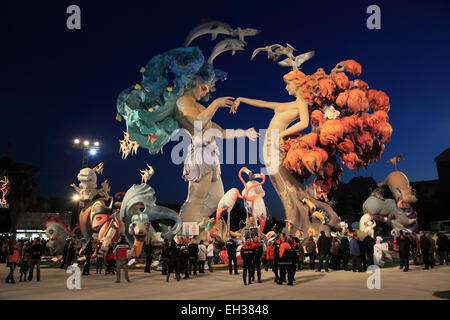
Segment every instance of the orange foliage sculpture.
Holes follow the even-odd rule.
[[[321,67],[313,75],[307,75],[296,69],[285,75],[285,79],[292,80],[301,88],[302,96],[309,104],[313,132],[302,136],[290,137],[284,145],[284,149],[287,153],[283,165],[292,172],[296,172],[304,182],[313,174],[317,174],[313,184],[318,199],[325,198],[332,188],[336,188],[342,174],[342,168],[338,163],[338,158],[345,167],[351,170],[358,170],[380,159],[382,153],[392,134],[392,128],[389,122],[388,112],[390,108],[388,96],[384,92],[370,89],[368,84],[360,79],[349,80],[346,72],[352,76],[359,76],[362,71],[361,65],[354,60],[348,60],[338,63],[328,76]],[[333,106],[333,119],[329,119],[324,115]]]

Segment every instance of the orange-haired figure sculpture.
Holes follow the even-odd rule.
[[[307,75],[295,68],[283,76],[288,94],[295,97],[295,101],[286,103],[270,102],[239,97],[235,101],[231,112],[235,112],[241,102],[257,107],[273,109],[274,114],[266,133],[263,153],[268,175],[284,206],[287,230],[301,230],[306,234],[313,229],[317,232],[321,231],[340,230],[342,225],[340,218],[327,202],[327,195],[332,188],[337,188],[343,170],[337,159],[338,155],[343,165],[352,170],[367,166],[380,158],[385,143],[389,141],[392,129],[388,122],[389,98],[382,92],[368,90],[368,84],[360,79],[350,81],[344,71],[353,76],[360,75],[362,68],[355,60],[347,60],[336,65],[329,75],[320,67],[313,75]],[[307,199],[322,211],[327,213],[329,220],[321,219],[309,214],[310,209],[302,199]],[[301,132],[309,126],[310,113],[313,133],[302,136]],[[314,182],[306,187],[303,183],[313,174],[317,175]],[[304,54],[295,58],[296,62],[300,58]],[[289,127],[298,118],[298,122]]]

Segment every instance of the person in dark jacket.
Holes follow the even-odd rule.
[[[161,251],[160,259],[162,266],[162,275],[167,275],[167,270],[170,256],[170,245],[167,239],[165,239],[162,246]]]
[[[104,263],[104,252],[102,249],[102,243],[99,243],[96,248],[95,254],[96,256],[96,274],[101,274]]]
[[[355,232],[352,238],[349,245],[349,248],[352,261],[353,271],[355,273],[357,269],[360,272],[362,272],[360,261],[360,247],[358,237]]]
[[[183,253],[181,248],[183,247],[177,245],[173,239],[169,247],[165,242],[165,247],[164,249],[167,256],[167,261],[168,263],[166,275],[166,282],[168,282],[170,277],[170,275],[173,271],[175,273],[177,282],[178,280],[179,282],[181,277],[180,274],[180,263],[182,260]]]
[[[93,243],[92,242],[92,238],[90,238],[87,243],[83,250],[83,254],[85,255],[86,261],[85,259],[85,264],[83,270],[83,275],[90,275],[90,265],[91,257],[94,251]]]
[[[39,283],[40,279],[40,263],[43,250],[43,248],[40,242],[40,238],[36,238],[30,248],[30,254],[31,260],[28,281],[32,281],[33,278],[34,266],[36,266],[36,279]]]
[[[258,236],[259,235],[255,235],[253,238],[252,244],[254,248],[255,255],[254,260],[254,265],[253,272],[251,277],[253,282],[254,280],[255,282],[255,272],[257,273],[258,281],[258,283],[261,283],[261,259],[263,252],[263,248]]]
[[[315,268],[316,250],[316,244],[312,235],[310,235],[306,243],[306,251],[309,258],[310,270],[314,270]]]
[[[273,270],[275,276],[275,280],[273,281],[278,282],[279,280],[278,266],[279,258],[279,251],[281,243],[285,241],[286,238],[284,234],[280,234],[279,239],[278,239],[275,241],[273,246],[274,250],[274,257],[273,266],[272,270]]]
[[[62,261],[60,267],[61,269],[65,269],[67,253],[68,251],[69,243],[70,239],[68,238],[65,243],[63,250],[62,257]]]
[[[362,240],[358,239],[358,243],[360,248],[360,257],[361,267],[364,272],[367,270],[366,250],[366,248],[364,243]]]
[[[154,250],[151,239],[152,238],[148,239],[147,240],[144,248],[146,263],[144,271],[146,273],[150,273],[150,269],[153,258]]]
[[[303,246],[301,242],[300,238],[296,237],[293,238],[294,244],[294,248],[293,248],[297,256],[297,265],[296,267],[298,271],[303,270],[303,268],[304,254],[305,254]]]
[[[331,257],[331,266],[332,270],[339,270],[340,268],[340,243],[338,238],[337,237],[333,237],[331,241],[331,247],[330,251]]]
[[[319,238],[317,243],[318,253],[319,264],[317,272],[321,272],[321,271],[323,264],[323,260],[325,260],[325,271],[328,272],[331,244],[331,239],[326,236],[324,231],[321,231],[321,235]]]
[[[189,241],[188,239],[183,240],[181,237],[177,246],[181,253],[179,257],[179,259],[180,273],[184,273],[186,275],[182,278],[184,279],[188,279],[189,277],[189,271],[188,267],[189,255],[188,247]]]
[[[232,262],[234,266],[234,270],[235,274],[240,274],[238,273],[237,264],[237,259],[236,254],[237,248],[237,244],[233,235],[226,243],[227,254],[228,258],[229,274],[232,275]]]
[[[297,261],[297,254],[293,248],[294,244],[294,240],[292,236],[289,236],[287,241],[285,241],[280,245],[279,256],[280,276],[278,283],[280,286],[284,282],[286,282],[286,273],[288,278],[287,281],[287,285],[292,286],[293,284],[296,269]]]
[[[445,262],[447,266],[448,264],[448,257],[447,250],[448,252],[447,243],[447,237],[443,234],[439,233],[438,236],[438,238],[436,242],[437,249],[437,253],[439,258],[439,263],[441,266]]]
[[[430,265],[429,253],[430,247],[431,245],[429,240],[425,235],[423,231],[421,231],[420,234],[420,247],[423,259],[424,265],[425,265],[424,269],[428,270]]]
[[[251,284],[251,275],[253,272],[254,263],[255,255],[255,251],[253,246],[251,242],[251,238],[247,236],[246,241],[246,243],[242,246],[240,251],[243,262],[243,279],[244,285],[247,285],[247,272],[248,274],[248,284]]]
[[[66,260],[66,264],[65,268],[67,269],[68,266],[72,265],[74,258],[75,260],[76,251],[74,241],[71,237],[71,239],[69,239],[69,243],[67,253]]]
[[[349,242],[348,238],[348,234],[346,231],[340,241],[340,250],[342,257],[343,265],[343,269],[346,271],[350,271],[350,269],[348,267],[348,263],[350,255]]]
[[[371,237],[368,232],[366,232],[365,237],[363,241],[366,249],[366,253],[368,260],[368,265],[373,265],[374,263],[373,257],[374,251],[374,246],[376,243],[374,239],[374,238]]]
[[[198,245],[195,241],[196,240],[192,239],[188,246],[189,258],[189,267],[188,265],[189,270],[189,274],[190,276],[192,272],[192,270],[194,275],[197,275],[198,258],[198,254],[199,250]]]
[[[400,234],[397,240],[397,244],[399,249],[400,263],[400,269],[403,269],[404,272],[407,272],[409,269],[409,255],[411,244],[409,239],[404,235],[402,231],[400,231]]]

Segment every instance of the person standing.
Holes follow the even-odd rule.
[[[7,238],[3,238],[2,245],[2,251],[0,259],[0,263],[7,263],[8,255],[9,244],[9,239]]]
[[[162,275],[167,275],[168,271],[167,270],[169,262],[170,254],[170,247],[169,243],[167,239],[165,239],[162,246],[161,251],[160,259],[162,266]]]
[[[287,241],[283,241],[280,246],[279,255],[279,260],[278,264],[280,268],[280,275],[277,284],[282,285],[286,280],[286,273],[288,277],[287,285],[293,285],[294,273],[295,271],[294,267],[296,264],[296,254],[293,248],[294,242],[292,236],[289,236]]]
[[[269,241],[266,250],[266,261],[265,270],[266,272],[270,269],[268,268],[273,268],[274,254],[273,241]]]
[[[146,241],[144,249],[145,255],[146,263],[144,271],[146,273],[150,273],[150,269],[153,258],[154,250],[152,243],[151,238],[147,238]]]
[[[419,239],[420,245],[420,247],[424,264],[425,265],[424,269],[428,270],[430,265],[430,259],[429,261],[430,251],[430,247],[431,245],[429,240],[425,235],[423,231],[421,231],[419,235],[420,235],[420,241]]]
[[[197,275],[198,256],[199,250],[198,245],[195,240],[196,239],[192,238],[188,246],[189,256],[189,274],[190,276],[192,272],[192,270],[194,275]]]
[[[72,265],[74,258],[75,260],[76,251],[74,241],[72,238],[69,241],[68,249],[67,253],[66,262],[67,267],[71,265]]]
[[[428,234],[426,236],[428,239],[430,243],[429,255],[429,259],[431,268],[433,268],[438,265],[436,265],[435,255],[437,250],[436,247],[435,240],[430,236],[432,235]]]
[[[337,237],[333,237],[331,243],[331,247],[330,251],[331,257],[331,269],[334,270],[339,270],[340,266],[339,255],[340,251],[339,246],[340,245],[339,241]]]
[[[306,243],[306,251],[309,258],[310,270],[314,270],[315,268],[316,250],[316,244],[312,235],[310,235]]]
[[[254,258],[254,264],[253,271],[251,277],[252,277],[252,281],[255,281],[255,272],[257,273],[258,281],[258,283],[261,283],[261,259],[263,252],[263,248],[258,236],[259,235],[254,235],[252,244],[254,248],[255,257]]]
[[[199,273],[205,273],[204,268],[205,268],[206,256],[206,252],[207,250],[203,240],[201,240],[199,245],[198,246],[198,267]]]
[[[323,264],[323,260],[325,260],[325,271],[328,272],[329,260],[330,258],[331,240],[326,236],[324,231],[323,230],[319,233],[321,233],[321,235],[318,240],[317,246],[318,250],[318,254],[319,264],[317,272],[321,272],[321,271]]]
[[[20,260],[19,245],[19,244],[13,241],[10,241],[11,245],[8,251],[7,265],[10,269],[10,271],[8,275],[5,280],[6,283],[15,283],[14,276],[14,271],[16,267]]]
[[[93,254],[94,250],[92,239],[93,238],[90,238],[82,251],[85,257],[85,262],[83,270],[83,275],[90,275],[90,264],[91,258]]]
[[[96,274],[102,273],[103,263],[104,265],[104,252],[102,249],[102,243],[100,243],[97,245],[96,252]]]
[[[342,256],[343,265],[343,269],[346,271],[350,271],[350,269],[348,267],[348,263],[350,255],[349,241],[348,236],[348,232],[346,231],[342,237],[340,243],[340,249]]]
[[[247,285],[247,272],[248,274],[248,284],[251,284],[251,275],[253,271],[254,262],[255,254],[254,248],[251,242],[251,238],[247,236],[245,244],[241,247],[241,255],[243,262],[243,279],[244,285]]]
[[[177,246],[181,253],[179,257],[180,273],[184,273],[186,275],[182,278],[184,279],[188,279],[189,277],[189,270],[188,266],[189,260],[189,253],[188,249],[189,239],[185,238],[187,239],[180,238],[178,243]]]
[[[376,243],[374,239],[374,237],[373,239],[367,231],[365,234],[365,237],[363,241],[366,249],[366,252],[368,260],[368,264],[369,266],[374,264],[373,253],[374,255],[374,246]]]
[[[27,281],[27,277],[26,275],[29,270],[31,260],[30,255],[30,244],[27,240],[22,248],[22,251],[20,263],[20,278],[19,282],[25,281],[26,282]]]
[[[399,248],[400,264],[400,269],[403,269],[404,272],[407,272],[409,269],[409,253],[411,245],[411,244],[408,238],[404,235],[402,231],[400,231],[400,234],[398,239],[397,240],[397,244]]]
[[[212,240],[209,240],[209,243],[207,249],[207,254],[208,268],[209,272],[213,272],[212,263],[213,265],[214,255],[214,245]]]
[[[439,263],[441,266],[445,262],[447,266],[448,264],[448,260],[447,249],[448,251],[447,245],[447,241],[446,236],[440,233],[438,234],[438,238],[436,242],[437,249],[437,253],[439,258]]]
[[[34,270],[34,266],[36,266],[36,279],[39,283],[40,279],[40,263],[43,250],[43,247],[41,246],[40,239],[36,238],[33,243],[33,244],[30,248],[30,259],[31,257],[30,269],[28,279],[28,281],[32,281],[33,277]]]
[[[353,272],[356,272],[357,269],[360,272],[362,272],[360,261],[360,248],[359,241],[357,238],[356,232],[350,241],[349,246],[350,255],[352,260]]]
[[[366,249],[365,245],[363,241],[359,239],[359,238],[357,235],[358,242],[360,249],[360,261],[362,269],[365,272],[367,269],[366,250]]]
[[[180,274],[180,262],[182,261],[183,257],[182,247],[177,245],[173,239],[169,247],[167,243],[165,249],[167,253],[168,259],[168,264],[166,276],[166,282],[168,282],[170,277],[170,275],[173,271],[175,273],[177,282],[178,280],[179,282],[181,277]]]
[[[125,235],[121,235],[120,238],[119,242],[115,245],[114,252],[116,256],[116,283],[120,283],[120,268],[124,268],[125,279],[129,282],[131,282],[128,275],[128,251],[130,248],[130,246],[126,240]]]
[[[278,284],[279,278],[278,268],[279,256],[279,252],[281,244],[286,240],[284,239],[286,239],[284,234],[280,234],[279,239],[276,240],[274,244],[274,259],[272,271],[273,270],[275,277],[274,283],[275,282],[277,282]]]
[[[62,269],[65,269],[65,265],[67,264],[66,260],[68,249],[70,238],[67,238],[65,242],[64,249],[63,247],[62,260],[60,268]]]
[[[238,273],[237,264],[237,259],[236,255],[237,251],[237,244],[235,238],[235,236],[232,236],[226,243],[227,254],[228,258],[229,274],[232,275],[232,264],[233,262],[235,275],[240,274]],[[251,241],[250,237],[247,239]]]

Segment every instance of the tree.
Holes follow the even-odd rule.
[[[7,175],[10,182],[10,190],[6,198],[9,204],[9,209],[3,209],[8,217],[10,222],[9,231],[14,234],[16,233],[16,229],[18,217],[24,213],[27,210],[28,206],[32,204],[36,196],[36,191],[38,188],[38,183],[35,177],[39,170],[38,168],[28,164],[15,162],[10,157],[2,157],[0,160],[0,171],[5,175]]]

